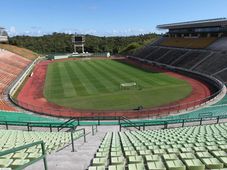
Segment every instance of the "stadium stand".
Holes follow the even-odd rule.
[[[112,170],[122,170],[127,168],[129,170],[142,170],[146,169],[151,170],[186,170],[184,169],[193,170],[216,169],[220,169],[227,165],[226,160],[227,153],[226,146],[227,124],[217,124],[215,125],[209,125],[193,127],[176,128],[172,129],[139,131],[130,131],[115,133],[107,133],[100,145],[94,157],[88,170],[96,170],[98,169],[103,170],[107,168]]]
[[[172,47],[186,48],[201,49],[205,48],[212,44],[213,42],[217,40],[218,39],[214,37],[198,38],[182,38],[176,37],[178,38],[172,37],[165,37],[164,39],[159,45],[163,46]]]
[[[193,70],[208,74],[213,74],[225,68],[226,68],[227,62],[227,58],[226,54],[218,53],[216,53],[214,54],[208,58]]]
[[[194,66],[198,63],[204,60],[210,53],[211,52],[203,52],[193,51],[189,51],[188,53],[180,58],[180,60],[179,60],[172,65],[176,66],[181,67],[189,69]]]
[[[208,49],[218,51],[226,51],[227,49],[227,37],[222,37],[213,43],[208,47],[206,48]]]
[[[83,131],[77,131],[73,133],[67,132],[28,132],[16,130],[0,130],[0,150],[1,148],[0,156],[0,168],[8,168],[15,169],[24,166],[24,164],[28,164],[29,162],[42,156],[42,151],[43,148],[39,145],[34,146],[18,151],[13,152],[9,154],[3,155],[1,153],[10,149],[19,147],[36,142],[41,141],[45,143],[44,147],[45,151],[45,153],[49,154],[55,152],[60,149],[67,145],[68,145],[72,142],[73,138],[74,140],[84,136],[84,135]]]
[[[155,60],[157,60],[170,51],[168,50],[170,49],[164,48],[158,48],[158,50],[156,50],[146,58],[149,60],[150,60],[154,58],[153,56],[155,56]],[[139,54],[138,56],[140,56]]]
[[[158,62],[166,64],[170,64],[174,61],[178,59],[180,57],[186,53],[186,51],[182,50],[170,50],[168,54],[165,54],[169,57],[166,57],[164,56],[156,60]]]
[[[26,49],[12,45],[8,44],[0,44],[0,49],[4,49],[5,50],[10,51],[10,52],[18,55],[29,60],[34,60],[40,56],[36,53],[27,49]]]
[[[11,107],[9,103],[6,99],[7,98],[4,94],[4,92],[6,89],[18,76],[31,62],[32,61],[25,58],[10,52],[2,49],[0,49],[0,110],[16,111],[15,110],[13,107]]]

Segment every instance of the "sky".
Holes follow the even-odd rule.
[[[160,33],[164,31],[155,29],[157,25],[162,24],[213,18],[227,17],[227,0],[2,0],[0,4],[0,27],[5,27],[10,36],[21,35],[27,35],[38,36],[55,32],[90,34],[102,36],[125,36],[143,34],[153,32]]]

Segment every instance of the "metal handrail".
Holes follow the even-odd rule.
[[[32,143],[21,146],[11,149],[3,151],[0,152],[0,156],[2,156],[12,153],[18,152],[18,151],[26,149],[37,145],[41,145],[42,154],[39,158],[35,158],[34,160],[29,161],[29,162],[14,169],[15,170],[21,170],[34,163],[42,159],[43,159],[44,167],[45,170],[48,170],[46,157],[45,144],[43,141],[39,141]]]

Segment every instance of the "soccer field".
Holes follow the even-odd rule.
[[[186,81],[174,78],[164,73],[154,72],[150,72],[139,69],[129,65],[112,60],[78,60],[76,61],[71,61],[57,62],[49,64],[44,88],[44,96],[48,101],[62,106],[84,110],[88,109],[97,110],[123,110],[134,109],[141,105],[145,108],[150,108],[163,105],[182,99],[189,95],[191,91],[191,86]],[[129,83],[132,82],[136,82],[137,87],[131,88],[127,90],[120,89],[120,84],[125,83]]]

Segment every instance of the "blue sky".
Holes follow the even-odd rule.
[[[152,32],[160,32],[156,29],[156,25],[161,24],[184,21],[224,17],[227,17],[227,0],[4,0],[0,2],[1,6],[0,25],[1,26],[5,27],[11,36],[16,35],[37,35],[48,34],[53,32],[80,33],[109,36],[120,35],[131,35],[142,34]]]

